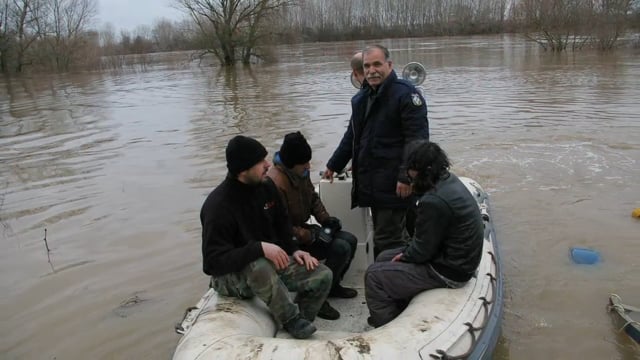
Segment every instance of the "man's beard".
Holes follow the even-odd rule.
[[[267,178],[265,176],[259,175],[261,176],[252,176],[248,177],[247,182],[248,184],[253,186],[257,186],[265,182],[266,182]]]

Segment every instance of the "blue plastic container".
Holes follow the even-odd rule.
[[[587,248],[573,247],[569,250],[570,257],[574,263],[579,264],[583,264],[592,265],[598,263],[600,260],[600,254],[595,250]]]

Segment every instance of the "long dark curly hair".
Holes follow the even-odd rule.
[[[423,140],[414,141],[410,146],[410,150],[407,160],[407,170],[416,170],[418,175],[411,179],[414,191],[418,194],[422,194],[433,188],[440,180],[449,176],[449,169],[451,164],[445,151],[436,143]]]

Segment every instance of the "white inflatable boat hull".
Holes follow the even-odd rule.
[[[469,190],[477,199],[485,221],[485,238],[482,258],[476,276],[461,289],[439,289],[427,291],[415,297],[405,311],[391,322],[377,329],[365,326],[358,331],[353,331],[353,322],[367,323],[361,308],[358,319],[342,310],[342,318],[326,329],[320,324],[317,331],[311,338],[304,340],[293,339],[276,324],[265,305],[258,299],[242,300],[220,296],[211,288],[194,307],[189,309],[184,319],[176,328],[182,335],[174,354],[174,359],[391,359],[444,359],[449,358],[490,359],[499,336],[503,307],[502,280],[497,243],[489,212],[488,196],[474,180],[461,178]],[[341,218],[345,229],[354,230],[360,241],[357,256],[343,282],[360,285],[361,292],[363,274],[367,264],[371,262],[371,225],[365,209],[348,210],[350,178],[330,184],[323,181],[320,185],[320,193],[330,212]],[[361,300],[349,299],[355,306],[366,309]]]

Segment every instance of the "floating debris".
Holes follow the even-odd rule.
[[[592,265],[598,263],[600,260],[600,254],[595,250],[587,248],[572,247],[569,252],[570,252],[570,257],[574,263],[579,264],[583,264]]]
[[[139,296],[139,295],[145,291],[139,291],[141,292],[136,292],[121,302],[119,306],[112,311],[120,317],[125,318],[129,316],[132,311],[131,307],[132,308],[148,300]]]

